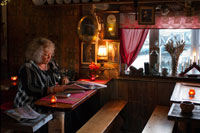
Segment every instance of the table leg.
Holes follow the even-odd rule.
[[[54,112],[53,116],[53,120],[51,120],[48,124],[48,132],[51,133],[59,132],[60,133],[65,133],[65,132],[64,128],[65,130],[64,125],[65,112]]]

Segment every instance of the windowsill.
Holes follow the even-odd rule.
[[[200,83],[200,78],[194,78],[182,77],[178,77],[164,76],[166,77],[162,76],[155,76],[149,75],[137,76],[133,76],[123,75],[121,76],[116,78],[116,79],[129,80],[139,80],[148,81],[152,81],[167,82],[196,82]]]

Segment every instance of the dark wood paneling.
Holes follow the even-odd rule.
[[[15,1],[11,1],[8,5],[8,64],[11,75],[16,74],[20,65],[24,62],[24,52],[26,48],[27,43],[36,37],[46,37],[53,41],[56,45],[55,57],[58,63],[62,66],[72,70],[79,71],[79,66],[80,50],[79,41],[76,30],[78,22],[81,17],[81,11],[79,6],[63,6],[59,7],[59,6],[54,7],[42,6],[34,6],[31,0],[17,0]]]
[[[128,101],[128,103],[124,110],[122,111],[122,115],[124,119],[124,123],[123,128],[124,131],[137,132],[141,132],[147,122],[153,111],[157,104],[158,105],[169,105],[170,103],[170,97],[172,92],[175,85],[175,83],[173,82],[165,81],[167,82],[161,81],[163,82],[152,80],[138,80],[130,79],[132,80],[126,79],[127,80],[121,79],[116,79],[111,81],[109,85],[107,90],[108,91],[104,93],[104,95],[110,96],[111,99],[123,99]]]

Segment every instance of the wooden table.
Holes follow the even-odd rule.
[[[51,103],[49,102],[51,101],[37,100],[35,103],[35,105],[40,108],[44,108],[53,110],[54,111],[69,111],[73,110],[79,106],[80,104],[84,102],[95,94],[96,94],[97,90],[92,90],[91,92],[84,97],[80,99],[79,100],[79,101],[74,104],[61,103],[57,102],[53,104]]]
[[[80,104],[84,102],[98,92],[96,91],[98,90],[92,90],[91,92],[84,97],[79,100],[79,101],[74,104],[60,103],[56,102],[58,103],[52,104],[48,101],[41,100],[37,100],[35,103],[36,106],[42,108],[46,108],[56,111],[68,111],[73,110],[79,106]],[[106,84],[110,81],[108,80],[96,80],[92,82],[98,83],[105,84]],[[91,81],[88,79],[80,79],[77,81]]]
[[[174,90],[170,99],[170,102],[173,103],[181,103],[183,101],[190,101],[194,103],[195,104],[200,105],[200,83],[189,83],[181,82],[177,82],[175,86]],[[190,89],[194,89],[196,93],[194,97],[192,98],[191,96],[190,98],[188,93]]]
[[[59,121],[63,121],[65,122],[61,124],[65,126],[63,127],[60,128],[65,130],[62,131],[62,133],[65,132],[71,132],[73,131],[68,131],[71,123],[72,122],[71,119],[72,119],[71,116],[67,115],[69,116],[67,118],[70,120],[64,120],[64,118],[65,118],[63,114],[65,113],[63,112],[68,112],[66,113],[70,114],[77,108],[82,104],[88,100],[98,92],[98,90],[90,90],[88,94],[83,97],[78,100],[78,101],[73,104],[63,103],[55,102],[57,103],[52,104],[48,101],[41,100],[41,99],[36,101],[35,104],[37,107],[47,109],[53,111],[57,111],[53,114],[57,113],[60,117],[61,116]],[[96,83],[107,84],[109,80],[94,80],[96,81],[92,81]],[[53,121],[51,121],[48,123],[54,127],[55,125]],[[80,81],[91,81],[88,79],[79,79],[81,80],[77,80]],[[54,132],[52,130],[51,128],[49,131],[52,131],[52,133]],[[69,123],[70,124],[65,124],[65,123]],[[97,105],[99,104],[97,103],[96,103]],[[55,121],[57,121],[56,119]]]
[[[199,130],[200,121],[200,105],[195,105],[195,106],[194,110],[190,113],[182,113],[180,106],[180,104],[178,103],[173,103],[168,113],[168,119],[171,120],[172,120],[178,123],[178,127],[180,131],[181,129],[183,133],[197,133],[194,131],[198,128],[199,131],[200,129]]]
[[[170,101],[172,104],[168,113],[168,119],[177,122],[179,125],[179,129],[183,131],[184,132],[192,132],[193,128],[191,128],[191,125],[194,123],[198,123],[199,125],[200,119],[200,84],[196,83],[191,83],[180,82],[176,83],[174,90],[170,99]],[[189,101],[193,102],[195,106],[194,110],[190,113],[182,113],[180,106],[180,105],[182,101]],[[194,97],[190,97],[188,93],[190,89],[195,89],[196,94],[195,95]],[[185,126],[182,126],[183,125]]]

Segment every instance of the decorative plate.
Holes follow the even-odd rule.
[[[73,3],[80,3],[80,0],[73,0]]]
[[[41,5],[45,4],[46,0],[32,0],[33,4],[38,6]]]
[[[69,4],[67,3],[71,3],[71,0],[64,0],[64,3]]]
[[[89,0],[82,0],[82,3],[86,3],[90,1]]]
[[[47,0],[47,3],[50,5],[54,4],[54,0]]]
[[[63,0],[56,0],[57,5],[58,4],[62,4],[63,2]]]

